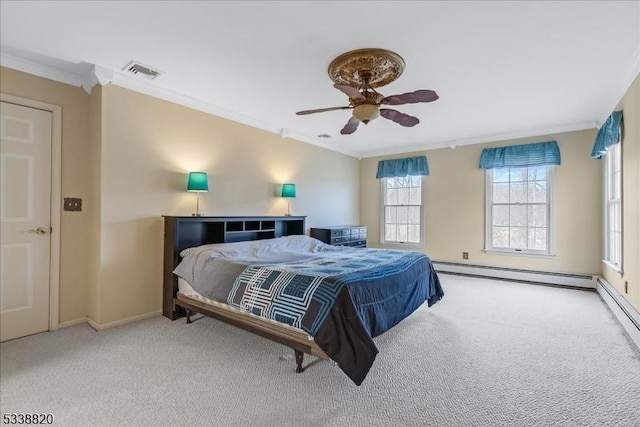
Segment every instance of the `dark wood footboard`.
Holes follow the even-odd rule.
[[[181,307],[189,311],[202,314],[216,319],[289,347],[297,351],[317,356],[326,359],[330,359],[305,332],[285,326],[281,326],[273,322],[267,320],[263,320],[255,316],[238,312],[235,310],[209,304],[181,294],[179,293],[176,299],[176,305]]]

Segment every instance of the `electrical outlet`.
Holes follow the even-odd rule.
[[[464,260],[468,260],[469,256],[468,252],[464,252],[462,253],[462,257]]]
[[[82,211],[82,199],[80,198],[64,198],[64,200],[63,207],[64,211]]]

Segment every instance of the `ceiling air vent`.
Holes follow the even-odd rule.
[[[155,70],[148,66],[144,65],[139,62],[135,61],[130,61],[123,69],[123,71],[141,77],[145,78],[149,80],[153,80],[158,77],[162,72]]]

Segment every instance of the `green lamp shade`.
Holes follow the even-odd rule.
[[[204,172],[190,172],[189,174],[187,186],[187,191],[203,192],[207,192],[209,188],[208,187],[208,183],[207,174]]]
[[[281,197],[294,198],[296,197],[296,189],[295,184],[289,183],[285,183],[287,184],[283,184],[282,189]]]

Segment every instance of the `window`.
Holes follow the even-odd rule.
[[[516,167],[490,169],[486,170],[486,235],[485,250],[492,251],[545,255],[551,255],[553,238],[551,223],[553,179],[554,166],[542,166]]]
[[[609,147],[605,155],[605,240],[605,259],[617,269],[622,271],[622,195],[621,144],[618,143]]]
[[[402,177],[381,178],[383,207],[382,218],[382,243],[392,243],[421,245],[423,233],[423,194],[422,176],[411,175]]]
[[[621,146],[623,111],[613,111],[599,130],[592,150],[591,157],[598,160],[604,157],[604,225],[604,261],[622,273],[622,167],[621,163],[622,151]]]

